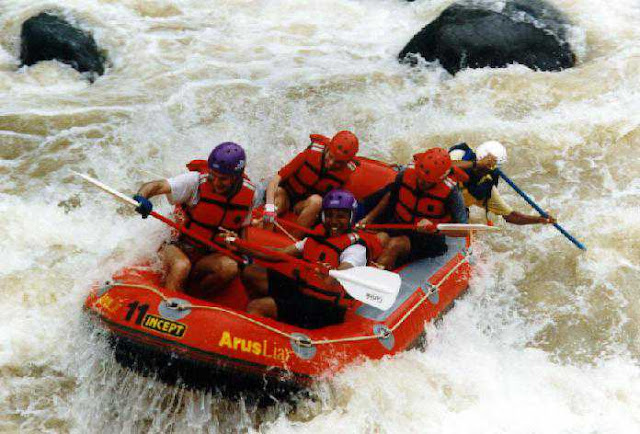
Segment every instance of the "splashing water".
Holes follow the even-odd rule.
[[[452,1],[328,0],[320,2],[235,0],[218,4],[196,0],[59,0],[54,6],[92,32],[111,60],[107,73],[91,85],[70,67],[49,61],[17,70],[20,23],[55,4],[38,0],[0,1],[0,225],[0,312],[0,432],[197,432],[260,431],[271,432],[561,432],[636,433],[640,428],[640,305],[636,283],[640,278],[640,171],[635,151],[640,149],[640,82],[635,76],[640,67],[640,4],[634,0],[558,0],[555,4],[572,19],[571,38],[580,62],[576,68],[559,73],[539,73],[517,65],[501,70],[466,70],[453,77],[434,65],[415,70],[398,64],[395,56],[416,31],[440,13]],[[152,172],[163,176],[181,173],[187,160],[205,156],[213,144],[230,139],[246,146],[249,174],[254,180],[270,175],[306,145],[309,133],[331,134],[346,127],[359,134],[363,155],[402,163],[424,147],[499,140],[507,144],[511,159],[504,171],[590,247],[582,254],[550,227],[508,227],[496,235],[483,235],[478,244],[477,264],[469,293],[438,324],[427,326],[428,348],[349,368],[314,391],[315,398],[263,409],[207,393],[164,384],[122,369],[115,361],[104,336],[86,325],[81,306],[92,281],[105,279],[122,266],[153,255],[168,231],[157,222],[145,221],[71,176],[70,169],[89,173],[131,194]],[[528,207],[503,184],[504,196],[520,211]]]

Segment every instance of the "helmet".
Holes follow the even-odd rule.
[[[478,161],[490,154],[496,157],[498,166],[507,162],[507,153],[505,148],[500,142],[496,141],[488,141],[483,143],[477,148],[476,153],[476,157]]]
[[[328,209],[346,209],[351,211],[351,224],[353,224],[356,216],[356,211],[358,206],[358,202],[350,191],[342,189],[334,189],[325,195],[322,202],[322,220],[324,223],[324,211]]]
[[[419,178],[429,183],[435,183],[439,182],[449,174],[452,166],[451,159],[448,152],[441,148],[431,148],[425,152],[414,155],[415,168],[418,174]]]
[[[230,142],[225,142],[216,146],[211,152],[208,158],[208,167],[211,169],[224,174],[228,174],[241,175],[244,171],[246,163],[246,156],[242,147],[236,143]]]
[[[332,155],[339,161],[349,161],[353,159],[357,153],[359,148],[359,143],[357,137],[352,133],[348,131],[340,131],[332,138],[328,145],[328,148]]]

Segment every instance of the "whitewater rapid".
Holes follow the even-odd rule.
[[[535,72],[517,65],[502,70],[466,70],[453,77],[437,66],[412,69],[397,63],[396,54],[420,28],[439,14],[451,0],[345,0],[241,0],[218,2],[198,0],[0,0],[0,407],[0,432],[259,432],[631,433],[640,431],[640,300],[637,283],[640,278],[640,82],[640,3],[635,0],[557,0],[552,2],[572,19],[571,39],[578,58],[578,67],[558,73]],[[551,228],[506,226],[500,234],[480,236],[471,290],[438,324],[427,326],[427,348],[349,368],[332,380],[319,384],[313,399],[261,409],[201,392],[166,385],[122,369],[110,353],[105,337],[87,326],[81,307],[92,282],[108,279],[118,268],[152,256],[169,231],[158,222],[144,220],[73,176],[69,170],[83,171],[130,194],[150,178],[181,173],[187,160],[206,156],[212,145],[231,139],[247,147],[249,175],[255,180],[269,176],[305,146],[310,133],[330,134],[348,128],[360,136],[362,155],[402,163],[426,147],[499,140],[507,145],[510,159],[504,170],[589,247],[583,254]],[[20,23],[45,9],[61,10],[91,32],[111,60],[106,74],[91,85],[73,69],[50,61],[18,69]],[[505,184],[499,187],[519,211],[531,211]],[[167,202],[158,200],[159,210],[169,211]]]

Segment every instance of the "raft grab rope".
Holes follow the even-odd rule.
[[[313,340],[298,333],[288,333],[265,323],[232,310],[223,307],[188,304],[180,304],[166,296],[158,289],[148,285],[132,284],[124,282],[107,282],[106,287],[110,289],[117,286],[149,290],[160,297],[164,301],[166,308],[178,310],[199,309],[223,312],[241,319],[263,328],[293,341],[302,347],[311,347],[315,345],[320,345],[338,343],[356,342],[375,339],[386,340],[405,322],[407,318],[425,302],[430,299],[433,295],[438,293],[440,286],[463,264],[468,262],[471,255],[471,249],[466,249],[462,251],[462,258],[441,278],[437,284],[427,282],[428,288],[416,303],[390,328],[384,327],[378,328],[378,332],[370,335],[354,336],[342,338]]]

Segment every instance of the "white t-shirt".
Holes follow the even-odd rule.
[[[350,264],[355,267],[366,266],[367,262],[367,253],[366,248],[362,245],[358,244],[354,244],[346,248],[341,254],[339,258],[340,263],[346,262]],[[296,249],[301,252],[303,251],[305,243],[307,238],[302,240],[295,243]]]
[[[198,172],[193,171],[187,173],[181,174],[171,178],[167,179],[172,192],[167,195],[168,199],[171,204],[185,204],[189,206],[194,206],[199,201],[198,188],[200,183],[206,181],[206,175],[202,175]]]
[[[195,206],[199,200],[199,195],[198,191],[199,185],[207,180],[207,175],[194,171],[182,174],[167,179],[171,189],[171,192],[166,196],[171,204],[184,204],[191,207]],[[251,223],[252,210],[250,209],[243,223],[243,226],[249,226]],[[253,206],[255,206],[256,199],[254,196],[254,202]]]

